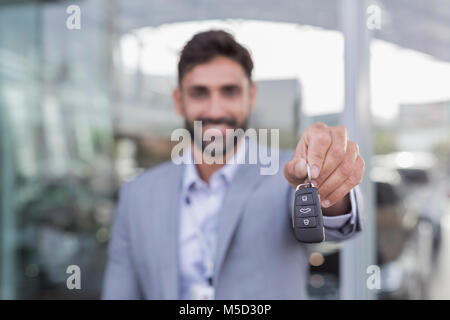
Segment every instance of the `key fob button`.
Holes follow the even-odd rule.
[[[317,214],[315,211],[315,210],[314,206],[296,206],[296,217],[307,217],[316,216]]]
[[[317,226],[317,222],[315,217],[308,217],[304,218],[296,218],[296,226],[300,228],[313,228]]]
[[[312,195],[312,193],[307,193],[303,194],[298,194],[296,197],[296,205],[310,205],[314,203]]]

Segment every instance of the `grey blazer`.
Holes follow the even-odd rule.
[[[284,177],[283,172],[283,165],[292,158],[293,152],[280,151],[280,168],[276,175],[260,175],[260,164],[244,164],[240,166],[226,195],[218,219],[218,246],[216,252],[214,283],[216,299],[305,299],[308,274],[308,245],[298,242],[294,236],[290,211],[293,190]],[[104,278],[102,299],[179,299],[178,238],[178,220],[181,179],[184,166],[168,162],[149,170],[122,186],[108,253],[108,261]],[[343,240],[351,237],[361,229],[360,215],[362,210],[358,210],[357,219],[338,230],[326,228],[326,240]]]

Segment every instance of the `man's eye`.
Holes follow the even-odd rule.
[[[230,97],[239,94],[240,91],[238,87],[232,86],[228,87],[224,87],[222,90],[223,95],[226,96]]]
[[[195,89],[190,92],[190,95],[194,98],[199,98],[206,97],[207,95],[207,90],[199,89]]]

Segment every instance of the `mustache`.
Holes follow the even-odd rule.
[[[215,124],[221,124],[228,125],[232,127],[235,127],[237,124],[237,120],[231,117],[224,117],[218,118],[212,119],[214,118],[199,117],[201,118],[197,118],[196,121],[202,121],[202,125]]]

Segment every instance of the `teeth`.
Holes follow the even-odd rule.
[[[223,129],[228,128],[224,125],[207,125],[206,127],[207,129],[214,128],[220,130],[225,130]]]

